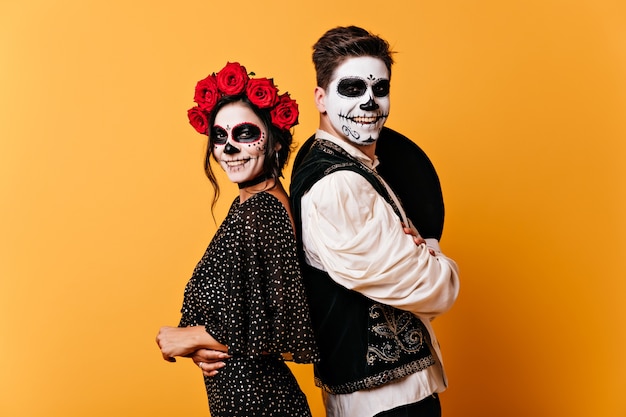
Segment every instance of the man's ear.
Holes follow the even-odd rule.
[[[318,86],[317,86],[314,91],[314,96],[315,104],[319,112],[323,114],[326,113],[325,102],[325,98],[326,94],[324,89]]]

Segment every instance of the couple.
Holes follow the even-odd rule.
[[[360,28],[352,26],[328,30],[314,46],[313,58],[317,75],[315,102],[320,114],[320,129],[302,147],[297,155],[291,183],[291,201],[279,180],[293,142],[290,129],[298,122],[297,105],[286,92],[280,96],[271,79],[250,78],[245,68],[234,62],[198,83],[194,100],[198,105],[189,111],[189,120],[197,131],[209,137],[204,169],[215,190],[214,204],[220,191],[210,164],[211,155],[239,187],[239,193],[187,285],[179,327],[162,327],[156,339],[166,360],[175,361],[175,356],[190,357],[203,370],[211,416],[311,416],[307,401],[284,360],[314,364],[316,384],[322,388],[327,416],[440,416],[441,410],[437,394],[447,388],[439,348],[429,320],[451,308],[458,294],[458,273],[456,263],[442,254],[437,243],[442,231],[443,209],[438,180],[427,158],[403,137],[383,126],[389,114],[392,54],[386,41]]]

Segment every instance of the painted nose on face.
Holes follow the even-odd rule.
[[[230,155],[235,154],[240,152],[240,149],[239,149],[234,146],[229,142],[228,141],[224,149],[224,153]]]
[[[379,107],[379,106],[370,95],[370,99],[365,103],[360,105],[360,109],[362,110],[369,111],[377,110]]]

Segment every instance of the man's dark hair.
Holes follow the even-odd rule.
[[[317,41],[313,47],[313,61],[316,71],[317,85],[322,88],[326,89],[332,77],[334,70],[348,58],[365,56],[369,56],[381,59],[386,66],[391,77],[391,68],[393,61],[391,49],[388,42],[380,37],[362,28],[355,26],[348,26],[346,27],[337,27],[329,30]]]

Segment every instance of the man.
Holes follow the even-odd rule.
[[[314,142],[308,144],[306,153],[298,156],[291,183],[291,195],[301,252],[303,272],[314,328],[322,359],[315,367],[316,384],[323,390],[327,416],[440,416],[441,412],[438,396],[447,386],[439,348],[430,321],[450,308],[458,295],[459,282],[456,263],[441,253],[436,237],[425,242],[406,215],[399,198],[376,170],[379,163],[376,151],[378,141],[388,116],[392,58],[388,43],[363,29],[352,26],[332,29],[323,35],[314,46],[313,58],[317,75],[315,102],[320,114],[320,124]],[[389,153],[387,164],[393,166]],[[404,155],[397,155],[400,164]],[[425,224],[430,220],[419,219]]]

